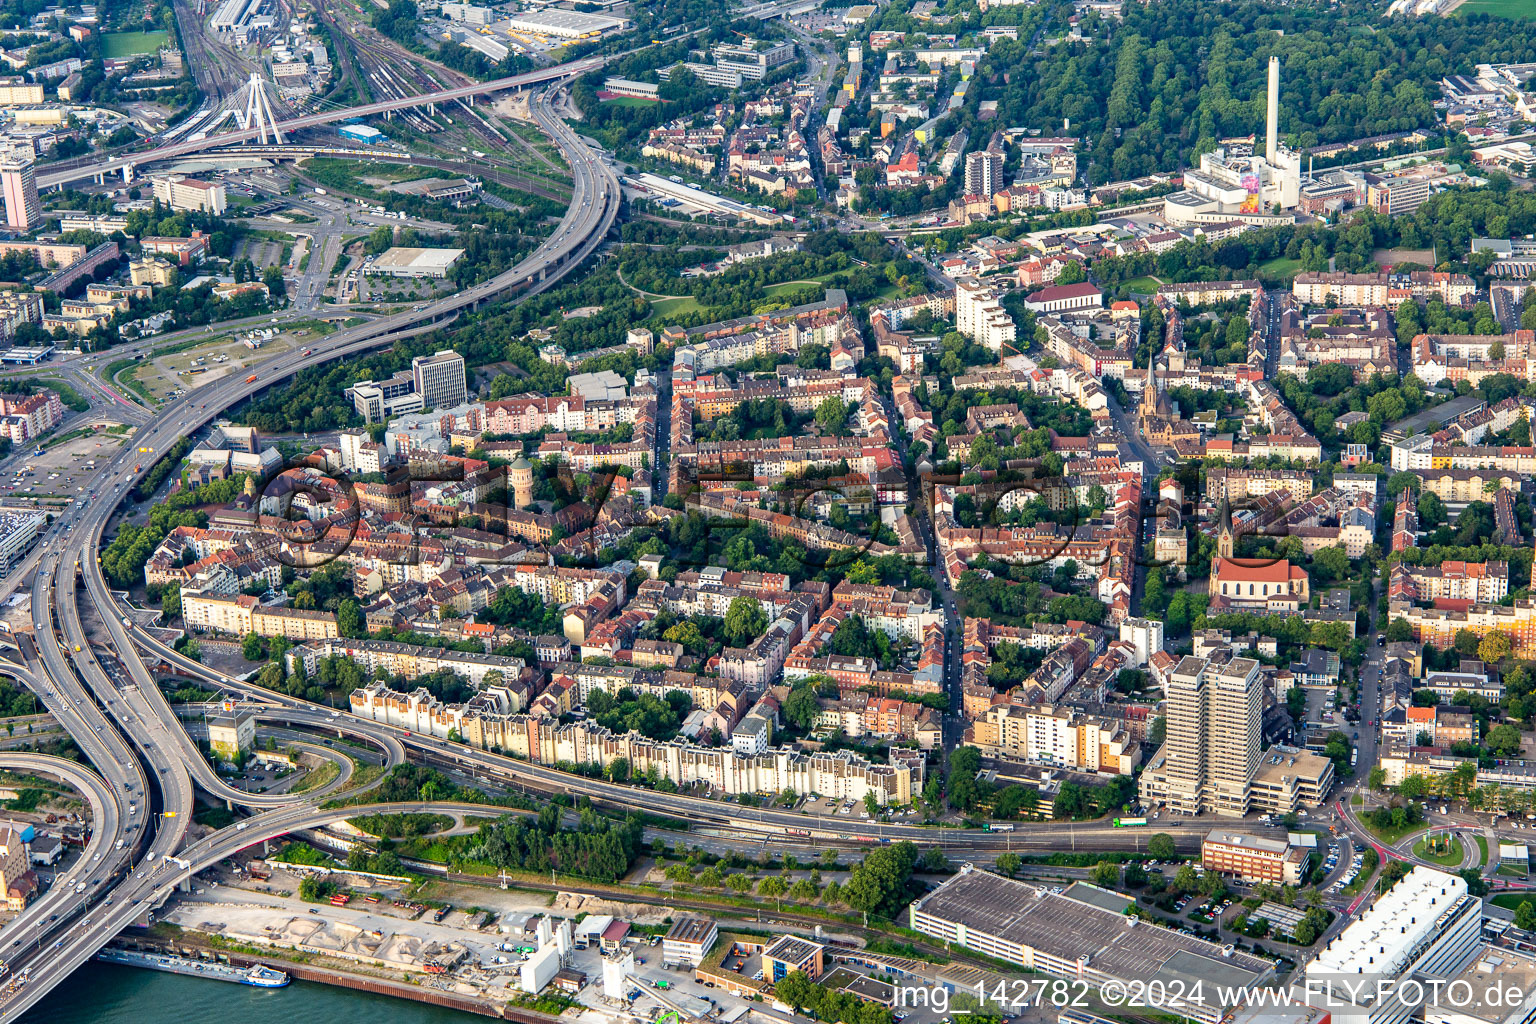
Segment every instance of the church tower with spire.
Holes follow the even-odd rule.
[[[1172,407],[1167,395],[1159,387],[1157,383],[1155,361],[1151,361],[1148,366],[1146,383],[1140,400],[1139,415],[1143,421],[1162,418],[1163,419],[1171,418]]]
[[[1220,505],[1218,515],[1216,541],[1216,552],[1219,558],[1230,559],[1234,558],[1235,540],[1235,531],[1232,519],[1230,501],[1224,496]]]

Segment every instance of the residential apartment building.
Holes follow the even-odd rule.
[[[282,636],[292,640],[306,641],[338,636],[335,614],[317,610],[261,605],[256,597],[243,594],[224,594],[201,590],[182,588],[181,595],[184,622],[189,629],[198,632],[214,632],[238,637],[253,632],[260,636]]]
[[[1295,990],[1314,1006],[1325,999],[1335,1019],[1372,1024],[1400,1024],[1417,1014],[1428,984],[1417,985],[1418,999],[1399,982],[1412,977],[1424,981],[1454,977],[1482,948],[1482,900],[1468,893],[1468,884],[1460,876],[1417,865],[1328,944],[1304,967],[1304,981],[1297,981]]]
[[[1252,780],[1259,766],[1263,685],[1257,660],[1233,657],[1223,664],[1186,655],[1172,671],[1167,690],[1166,741],[1140,777],[1143,802],[1166,805],[1171,812],[1185,814],[1211,812],[1239,818],[1249,810]]]
[[[993,706],[971,726],[966,740],[988,756],[1013,758],[1085,772],[1131,775],[1140,760],[1140,744],[1120,723],[1077,713],[1069,709],[1047,705],[1023,706],[1009,703]]]
[[[996,290],[974,278],[967,277],[957,280],[955,300],[958,332],[995,352],[1000,352],[1004,345],[1011,346],[1015,343],[1015,324],[1002,305]]]

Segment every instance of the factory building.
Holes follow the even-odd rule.
[[[1265,148],[1262,155],[1250,151],[1246,145],[1220,148],[1202,155],[1198,170],[1185,171],[1185,189],[1165,197],[1164,218],[1175,227],[1248,217],[1259,220],[1277,210],[1294,210],[1299,203],[1301,181],[1300,154],[1278,144],[1280,71],[1278,58],[1272,57],[1269,68]]]

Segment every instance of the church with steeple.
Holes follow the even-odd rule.
[[[1241,611],[1267,614],[1280,613],[1297,613],[1307,606],[1310,594],[1309,579],[1305,570],[1284,559],[1234,557],[1237,534],[1229,500],[1224,496],[1217,514],[1215,539],[1216,550],[1211,562],[1208,590],[1210,612]]]
[[[1155,364],[1149,363],[1146,380],[1140,402],[1139,415],[1143,421],[1154,419],[1173,419],[1172,404],[1166,393],[1158,386]]]
[[[1158,383],[1157,369],[1155,361],[1148,366],[1138,409],[1139,426],[1143,435],[1151,444],[1167,447],[1175,447],[1179,441],[1198,443],[1201,438],[1200,430],[1192,423],[1179,417],[1174,405],[1167,392]]]

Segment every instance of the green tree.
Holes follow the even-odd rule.
[[[1116,886],[1120,878],[1120,868],[1118,864],[1110,861],[1100,861],[1093,868],[1090,875],[1091,881],[1099,887],[1112,888]]]
[[[815,725],[820,713],[819,702],[814,688],[810,685],[802,682],[794,687],[786,698],[782,709],[787,720],[802,731],[810,731]]]
[[[1148,841],[1147,851],[1151,858],[1160,861],[1171,861],[1176,855],[1176,848],[1173,838],[1167,833],[1156,833],[1151,836]]]
[[[1508,634],[1498,630],[1494,630],[1486,634],[1479,642],[1477,652],[1480,660],[1490,666],[1494,666],[1510,655],[1513,649],[1513,642]]]
[[[367,636],[367,631],[363,616],[358,602],[350,598],[345,598],[337,605],[337,626],[338,632],[342,637],[357,638],[363,638]]]
[[[261,636],[253,632],[248,632],[242,640],[242,655],[246,661],[252,662],[262,660],[264,656],[264,649]]]
[[[852,909],[893,919],[908,900],[908,885],[918,858],[916,847],[910,842],[902,842],[871,851],[851,873],[846,885],[842,887],[842,898]]]
[[[998,871],[1010,877],[1014,876],[1022,866],[1022,859],[1019,854],[1010,851],[997,854],[995,864]]]
[[[727,642],[733,647],[744,647],[766,632],[768,624],[767,617],[757,599],[746,595],[741,595],[733,599],[724,618],[724,631]]]
[[[1529,900],[1520,902],[1515,914],[1515,925],[1523,930],[1528,931],[1536,930],[1536,905]]]
[[[846,433],[846,422],[850,412],[850,406],[839,396],[833,395],[823,400],[815,410],[814,419],[824,434],[835,435]]]
[[[950,806],[965,812],[973,810],[982,798],[982,787],[977,777],[981,769],[980,751],[976,747],[963,746],[958,748],[951,754],[947,782],[947,795]]]

